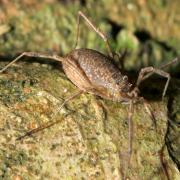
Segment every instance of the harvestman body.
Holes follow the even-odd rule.
[[[127,76],[124,76],[113,62],[113,54],[106,36],[80,11],[78,13],[78,23],[76,45],[77,45],[79,34],[79,21],[81,16],[95,32],[104,40],[108,50],[109,56],[107,56],[95,50],[82,48],[73,50],[64,57],[62,57],[55,55],[50,55],[41,53],[29,52],[25,52],[20,55],[1,70],[0,71],[1,72],[5,71],[7,68],[24,56],[46,58],[54,60],[62,63],[64,71],[67,76],[71,81],[74,85],[75,84],[80,90],[64,101],[64,102],[58,109],[54,115],[53,113],[53,119],[56,115],[64,105],[66,103],[77,96],[83,93],[87,92],[101,97],[107,99],[119,102],[127,102],[129,105],[128,124],[129,122],[129,146],[128,150],[129,154],[129,161],[132,150],[132,126],[133,104],[139,102],[144,103],[146,109],[150,116],[154,119],[154,117],[149,104],[141,97],[137,96],[139,92],[138,87],[142,81],[149,77],[151,74],[156,73],[168,79],[167,80],[163,93],[163,98],[165,94],[170,80],[170,75],[162,70],[151,67],[148,67],[141,69],[136,83],[133,87],[129,82]],[[28,132],[23,136],[22,135],[19,139],[37,132],[58,123],[58,121],[53,122],[32,130]],[[175,58],[172,62],[173,63],[179,59]],[[168,66],[166,65],[161,67]]]

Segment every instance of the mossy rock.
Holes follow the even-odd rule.
[[[127,164],[127,158],[126,154],[128,145],[128,125],[127,120],[128,106],[122,104],[101,99],[89,94],[84,94],[71,101],[60,111],[56,117],[52,118],[52,115],[63,101],[78,90],[66,77],[58,64],[51,65],[34,62],[27,63],[23,62],[19,62],[0,75],[0,90],[1,94],[0,99],[0,121],[1,126],[0,137],[0,165],[0,179],[7,179],[17,178],[24,179],[121,179],[124,172],[131,179],[160,179],[165,178],[158,155],[158,152],[163,145],[167,129],[167,106],[166,101],[154,101],[150,102],[155,114],[157,121],[157,132],[156,132],[151,119],[147,113],[144,106],[140,104],[135,106],[133,117],[134,127],[133,150],[130,169],[122,170]],[[55,121],[57,118],[60,122],[52,127],[19,141],[15,140],[29,130],[39,126],[44,123]],[[172,179],[179,179],[179,173],[168,154],[165,150],[165,161],[167,165],[169,174]],[[3,62],[0,66],[4,66]]]

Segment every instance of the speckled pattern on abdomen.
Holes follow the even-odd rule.
[[[113,63],[109,58],[99,52],[96,51],[91,49],[76,49],[71,52],[71,56],[73,56],[73,58],[77,60],[80,66],[83,70],[89,79],[92,84],[97,87],[100,86],[105,88],[112,89],[115,91],[119,91],[120,83],[123,82],[122,75],[120,71]]]

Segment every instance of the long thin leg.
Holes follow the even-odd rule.
[[[78,96],[85,92],[85,91],[80,90],[68,98],[66,99],[65,100],[61,105],[59,108],[58,106],[58,108],[54,114],[53,113],[52,118],[56,118],[55,117],[66,103]]]
[[[78,44],[79,37],[80,31],[79,27],[80,25],[80,16],[78,12],[77,21],[77,32],[76,37],[75,46],[74,48],[75,50]]]
[[[167,80],[163,91],[162,97],[164,97],[166,93],[166,91],[168,87],[170,79],[170,74],[162,70],[151,67],[146,67],[142,69],[141,70],[138,77],[136,84],[137,88],[144,79],[144,76],[150,73],[154,73],[159,74],[159,75],[164,77],[168,79]]]
[[[48,128],[60,122],[61,122],[62,119],[49,123],[46,123],[37,128],[31,130],[27,132],[23,135],[17,138],[16,140],[19,140],[23,139],[28,136],[32,136],[31,135],[43,130]]]
[[[176,62],[180,61],[180,57],[177,57],[175,58],[171,61],[167,63],[162,65],[159,67],[157,68],[159,69],[163,69],[167,68],[167,67],[172,65],[173,64],[178,63]],[[148,78],[152,75],[154,74],[152,73],[148,73],[150,74],[145,75],[143,79],[143,81]]]
[[[124,154],[125,153],[120,153],[119,155],[122,161],[120,169],[120,172],[122,176],[122,179],[125,180],[126,178],[127,173],[127,169],[130,168],[130,164],[132,152],[132,148],[133,136],[133,123],[132,118],[134,109],[133,108],[133,101],[130,101],[128,113],[128,152]],[[125,155],[129,157],[125,158],[124,157]],[[127,162],[128,163],[124,162],[126,158]]]
[[[82,17],[95,32],[103,39],[106,45],[108,50],[109,56],[113,58],[113,54],[109,43],[108,39],[105,34],[90,21],[83,12],[79,11],[78,13],[77,26],[77,33],[75,47],[75,49],[78,43],[79,33],[79,32],[80,17]]]
[[[163,151],[164,153],[165,144],[164,144],[161,149],[160,149],[158,153],[161,164],[163,171],[167,178],[167,180],[170,180],[170,178],[167,168],[166,164],[164,160],[164,155]],[[156,134],[157,132],[157,125],[155,117],[152,111],[152,109],[149,103],[144,99],[142,99],[144,105],[147,111],[147,112],[149,115],[151,119],[152,120],[156,130]]]
[[[4,71],[13,64],[19,60],[24,56],[33,57],[45,58],[50,59],[61,62],[65,59],[64,58],[56,55],[55,54],[53,55],[49,55],[44,53],[32,52],[23,52],[23,53],[18,56],[18,57],[13,60],[2,69],[1,68],[0,73],[2,73]]]
[[[152,110],[152,108],[150,104],[144,99],[143,100],[143,104],[152,121],[154,126],[157,132],[157,125],[155,116]]]
[[[32,136],[31,135],[43,130],[52,126],[62,121],[60,120],[58,120],[50,123],[46,123],[37,128],[31,130],[27,132],[22,136],[21,135],[18,139],[17,137],[17,140],[20,140],[28,136]],[[52,119],[56,117],[56,116],[65,104],[76,97],[82,94],[84,91],[81,90],[71,96],[65,100],[57,110],[52,116],[51,119],[52,117]]]
[[[164,144],[161,149],[160,149],[158,153],[162,168],[164,173],[167,178],[167,180],[170,180],[170,178],[167,168],[166,164],[164,160],[164,155],[163,151],[164,153],[165,144]],[[157,132],[157,126],[155,117],[151,109],[151,107],[149,103],[143,99],[143,102],[147,111],[151,118],[156,129],[156,134]]]
[[[120,65],[120,69],[123,73],[125,71],[124,66],[126,58],[128,54],[128,53],[127,49],[122,50],[124,51],[118,52],[113,52],[113,59],[116,59],[116,56],[118,61],[117,65]]]
[[[128,152],[129,156],[128,161],[128,166],[130,163],[130,161],[132,153],[132,149],[133,135],[133,123],[132,118],[134,109],[133,108],[133,101],[130,101],[129,109],[128,116],[128,127],[129,125],[128,133],[128,137],[129,135],[128,140]]]
[[[175,58],[171,61],[165,64],[161,65],[158,69],[160,71],[167,74],[166,75],[166,76],[163,77],[169,76],[169,74],[161,70],[162,69],[166,68],[171,65],[177,63],[179,60],[180,62],[180,57],[177,57]],[[148,78],[156,72],[152,71],[153,72],[147,72],[146,76],[145,74],[143,75],[144,77],[140,79],[142,80],[138,80],[141,82],[136,81],[138,82],[135,84],[139,84],[143,81]],[[167,90],[167,85],[168,87],[167,83],[169,82],[167,82],[165,87],[164,90],[165,91]],[[163,94],[164,97],[165,93],[164,91]],[[160,74],[161,76],[163,75],[161,74]],[[140,78],[139,76],[138,79]],[[159,74],[158,72],[157,74]],[[140,74],[139,75],[140,77]]]
[[[165,144],[164,144],[158,153],[159,155],[160,160],[163,171],[167,178],[167,180],[170,180],[170,176],[167,169],[167,165],[164,159],[164,152]]]
[[[160,66],[159,69],[163,69],[169,66],[178,62],[179,60],[180,62],[180,57],[177,57],[175,58],[171,61],[167,63]]]

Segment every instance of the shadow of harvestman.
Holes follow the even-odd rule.
[[[133,124],[132,119],[134,108],[134,104],[139,103],[143,103],[147,112],[150,116],[155,126],[156,126],[155,118],[150,105],[144,98],[139,96],[139,84],[150,76],[155,73],[168,79],[167,80],[163,92],[162,97],[164,97],[166,93],[170,79],[170,75],[162,70],[162,69],[180,60],[176,58],[169,63],[162,66],[158,69],[153,67],[146,67],[142,69],[139,74],[135,85],[129,84],[128,77],[122,74],[121,72],[113,62],[113,59],[116,54],[112,52],[110,45],[107,38],[104,33],[93,24],[85,15],[85,14],[80,11],[79,10],[78,14],[76,45],[74,49],[64,57],[61,57],[57,55],[50,55],[42,53],[32,52],[24,52],[19,56],[3,68],[0,72],[1,73],[13,64],[24,56],[44,58],[51,59],[62,63],[63,69],[65,73],[70,80],[74,84],[78,87],[79,91],[74,94],[65,100],[63,103],[52,116],[54,119],[58,113],[65,104],[83,93],[90,93],[101,97],[107,99],[118,102],[125,102],[129,104],[128,121],[129,127],[128,160],[128,164],[130,165],[131,154],[132,152],[133,128]],[[79,31],[80,17],[84,19],[87,23],[104,41],[106,45],[109,55],[107,56],[95,50],[83,48],[77,50],[76,48],[78,41],[79,35]],[[18,138],[18,140],[31,135],[40,131],[44,129],[52,126],[60,121],[57,120],[51,123],[43,125],[26,133],[26,134]],[[122,170],[123,177],[126,177],[125,173]],[[168,173],[164,170],[168,179]],[[160,158],[161,160],[164,158]]]

